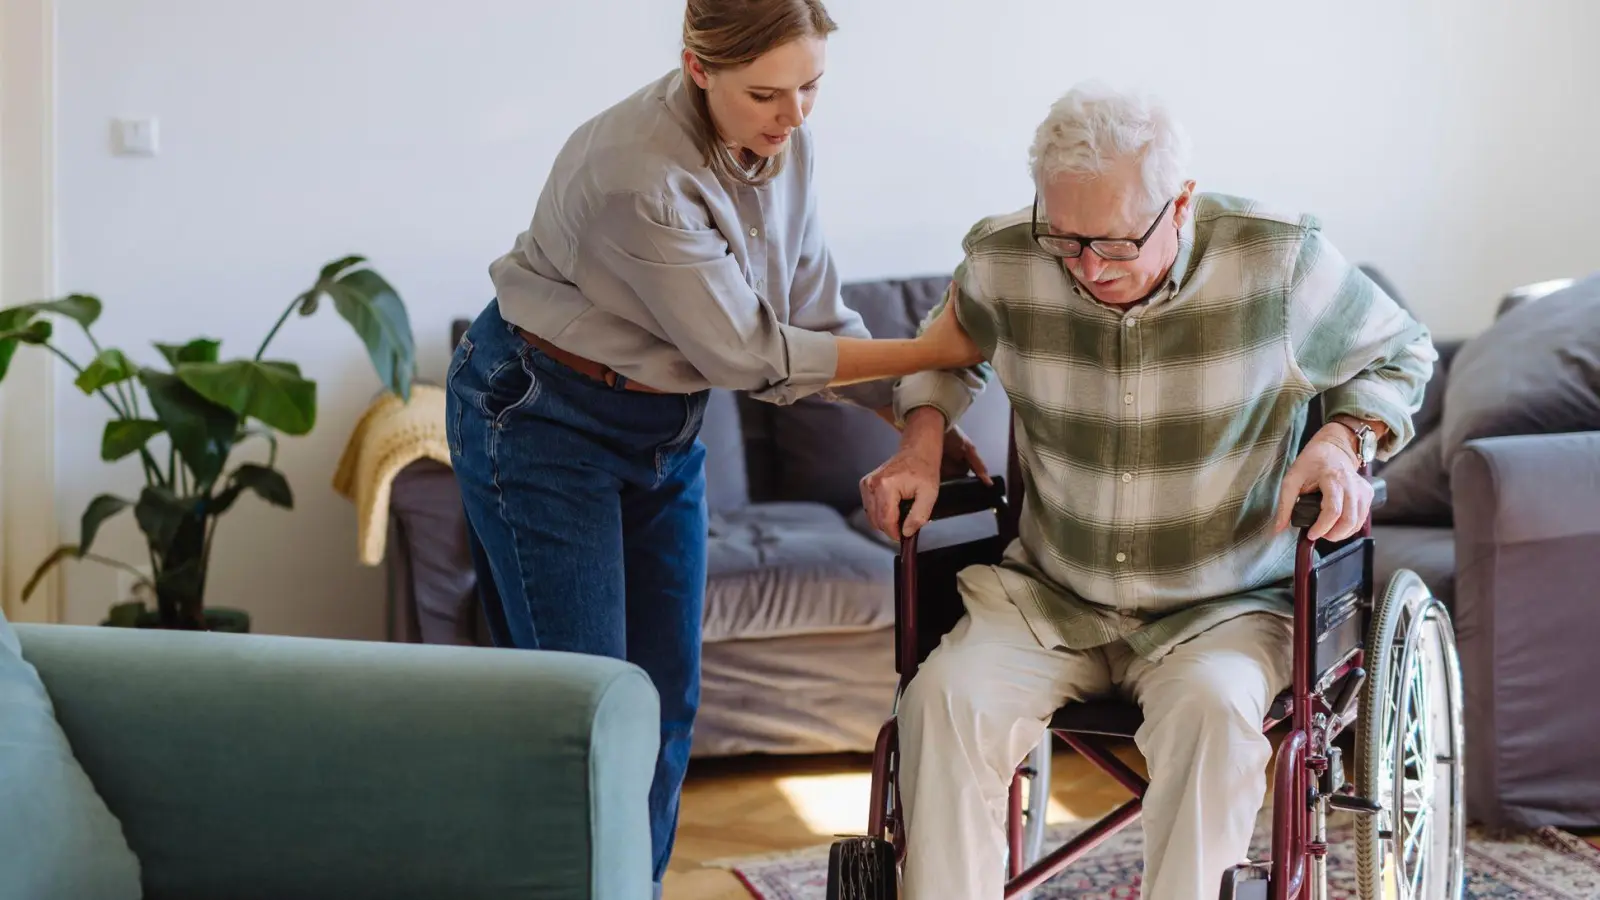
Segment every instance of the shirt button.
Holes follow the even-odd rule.
[[[1125,405],[1131,405],[1134,401],[1134,395],[1131,393],[1129,393],[1124,395],[1124,401]]]
[[[755,227],[750,227],[749,233],[751,237],[757,237],[759,234],[759,230]]]
[[[1115,557],[1117,562],[1125,562],[1127,557],[1125,553],[1121,552],[1118,552]]]
[[[1125,483],[1130,483],[1133,479],[1132,473],[1124,473],[1122,476],[1122,481]]]
[[[1136,319],[1130,316],[1126,316],[1123,321],[1125,327],[1133,327],[1136,323]]]

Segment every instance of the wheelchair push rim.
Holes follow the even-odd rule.
[[[1382,811],[1357,821],[1358,875],[1362,900],[1458,900],[1463,896],[1465,836],[1461,678],[1450,616],[1413,571],[1399,571],[1375,608],[1367,654],[1370,677],[1364,687],[1358,731],[1358,792],[1378,802]]]

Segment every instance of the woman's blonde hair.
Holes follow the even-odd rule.
[[[743,67],[776,47],[795,39],[826,36],[838,29],[820,0],[688,0],[683,29],[683,44],[707,72]],[[768,181],[780,172],[788,147],[764,161],[753,173],[745,168],[726,147],[713,122],[705,93],[689,76],[685,62],[685,83],[699,116],[699,141],[713,170],[751,186]]]

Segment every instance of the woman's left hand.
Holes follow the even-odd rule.
[[[954,285],[947,297],[944,307],[919,336],[917,341],[930,349],[934,358],[930,367],[935,369],[964,368],[976,365],[984,361],[982,353],[963,328],[954,311]]]

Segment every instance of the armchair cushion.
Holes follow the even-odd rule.
[[[119,823],[76,758],[36,668],[23,658],[18,637],[0,613],[0,897],[40,900],[137,900],[141,895],[141,868]]]

